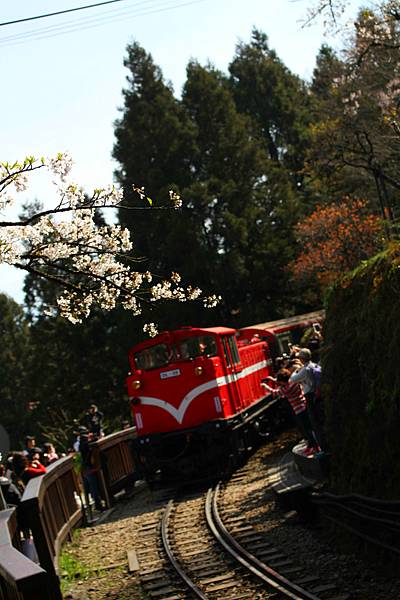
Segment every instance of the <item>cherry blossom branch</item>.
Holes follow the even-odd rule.
[[[18,220],[3,219],[0,223],[0,263],[7,263],[36,277],[50,282],[62,288],[57,303],[60,314],[75,324],[90,314],[91,307],[95,305],[104,310],[110,310],[118,304],[137,315],[142,312],[141,302],[149,304],[161,300],[176,300],[182,302],[198,299],[202,299],[205,306],[212,307],[221,299],[214,295],[203,297],[200,289],[192,286],[181,287],[179,274],[175,273],[156,284],[152,283],[153,275],[148,271],[139,272],[133,265],[143,262],[144,258],[132,255],[132,243],[129,230],[115,224],[97,225],[94,220],[97,209],[114,208],[130,210],[168,210],[181,208],[182,202],[179,195],[174,190],[169,191],[170,206],[153,206],[153,201],[145,193],[144,189],[132,186],[133,191],[148,203],[148,207],[127,206],[122,202],[127,199],[122,188],[118,190],[114,185],[95,190],[90,198],[76,184],[67,182],[66,178],[72,166],[72,160],[67,155],[61,154],[51,160],[40,159],[40,164],[31,156],[22,163],[0,163],[0,210],[5,211],[14,203],[13,195],[6,195],[9,191],[20,192],[27,189],[27,176],[37,169],[48,168],[62,183],[57,185],[58,203],[54,208],[44,210],[31,204],[29,215]],[[148,330],[152,335],[155,331],[155,324],[150,324]],[[63,214],[67,220],[60,220]]]

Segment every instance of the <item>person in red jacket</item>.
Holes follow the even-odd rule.
[[[39,462],[39,460],[34,460],[30,463],[27,458],[22,453],[16,452],[13,456],[12,462],[13,468],[13,472],[16,480],[21,482],[25,487],[29,480],[35,477],[42,475],[46,472],[46,467]]]

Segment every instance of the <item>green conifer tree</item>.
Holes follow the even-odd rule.
[[[1,417],[0,422],[9,434],[12,449],[22,449],[24,435],[29,433],[30,422],[31,394],[32,389],[28,376],[28,367],[31,359],[30,332],[22,307],[5,294],[0,294],[0,395]]]

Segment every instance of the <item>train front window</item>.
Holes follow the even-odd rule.
[[[135,366],[137,370],[148,370],[163,367],[176,357],[172,348],[163,343],[145,349],[134,354]]]
[[[180,341],[179,349],[180,351],[180,358],[183,360],[193,359],[200,356],[211,357],[217,355],[217,345],[215,339],[211,336],[199,336],[197,337],[192,337],[186,338]]]

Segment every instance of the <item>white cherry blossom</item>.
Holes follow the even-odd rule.
[[[156,326],[152,321],[151,323],[145,324],[143,328],[143,331],[149,335],[150,337],[154,337],[158,334],[158,330]]]
[[[37,160],[33,157],[28,157],[21,163],[0,163],[0,263],[7,263],[45,280],[52,282],[60,288],[61,292],[57,300],[58,312],[73,323],[77,323],[88,317],[93,306],[97,306],[104,310],[112,310],[118,303],[137,316],[142,313],[143,301],[173,300],[178,301],[195,300],[201,296],[201,289],[190,286],[186,288],[179,285],[181,278],[178,273],[173,272],[170,278],[154,283],[154,275],[148,271],[136,270],[137,263],[132,255],[133,245],[129,230],[115,224],[98,226],[95,221],[96,209],[118,207],[123,208],[124,190],[113,185],[96,189],[89,195],[76,183],[66,180],[74,161],[66,154],[59,153],[55,158]],[[8,210],[15,200],[14,195],[26,190],[30,179],[38,169],[46,169],[57,178],[55,182],[56,198],[53,209],[38,209],[32,202],[26,215],[16,220],[7,217]],[[171,190],[168,195],[174,209],[183,205],[180,196]],[[151,336],[157,333],[155,323],[149,323],[145,329]],[[152,203],[142,188],[134,188],[135,192]],[[204,300],[207,305],[214,305],[217,300],[216,295]],[[43,309],[49,314],[54,314],[54,307],[50,306]]]

